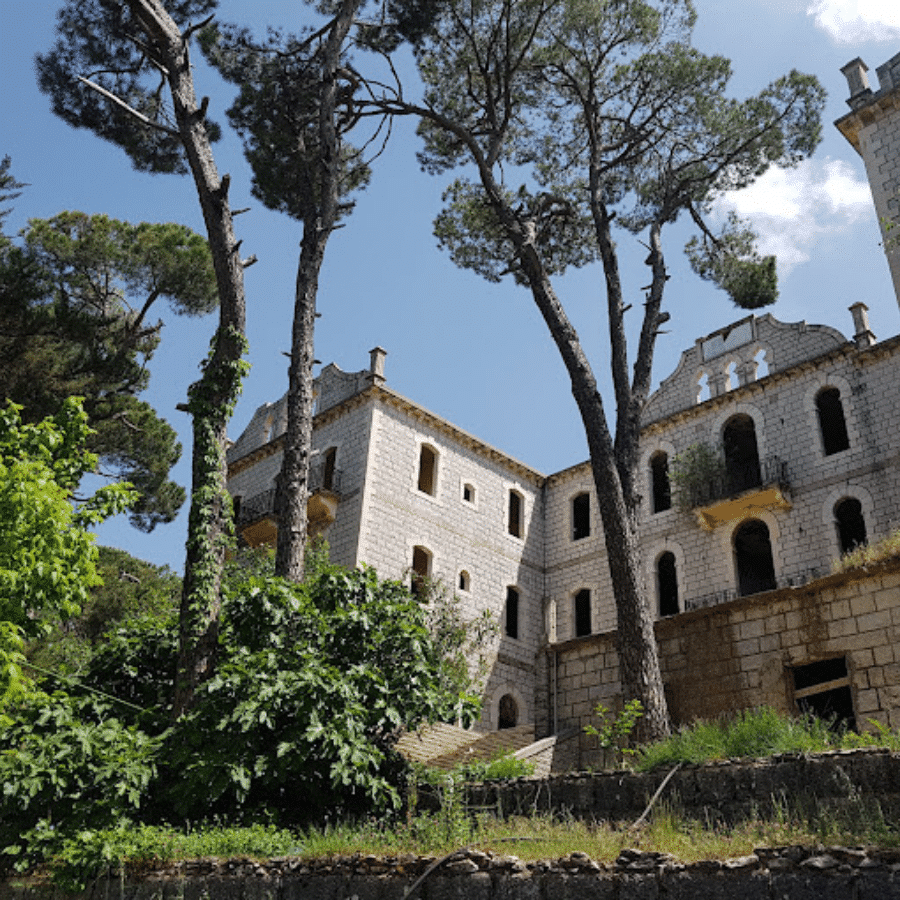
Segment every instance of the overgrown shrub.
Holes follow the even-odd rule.
[[[155,773],[159,742],[116,718],[112,704],[94,697],[76,699],[59,692],[49,695],[34,693],[8,711],[9,721],[3,730],[0,759],[0,871],[13,866],[22,870],[59,849],[67,836],[80,831],[107,828],[133,820],[140,811]]]

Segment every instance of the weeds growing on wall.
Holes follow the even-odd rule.
[[[833,728],[829,722],[811,716],[792,718],[767,706],[741,711],[732,716],[708,721],[698,721],[681,729],[666,740],[645,746],[635,758],[635,768],[639,771],[648,771],[660,766],[669,766],[679,763],[698,764],[713,760],[749,757],[764,757],[778,754],[824,752],[839,749],[878,747],[900,750],[900,734],[873,720],[868,721],[869,731],[861,733]]]
[[[841,572],[859,568],[900,557],[900,527],[888,536],[878,541],[857,547],[834,562],[832,568],[833,572]]]

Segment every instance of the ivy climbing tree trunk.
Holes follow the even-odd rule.
[[[228,198],[229,177],[218,175],[205,122],[205,105],[197,104],[189,51],[189,34],[183,34],[159,0],[128,0],[131,12],[144,31],[160,61],[169,86],[177,131],[195,184],[206,227],[219,293],[219,324],[200,379],[191,386],[186,407],[193,419],[192,484],[184,580],[179,621],[179,647],[173,715],[179,718],[191,705],[196,687],[212,674],[215,662],[220,606],[220,589],[225,553],[231,532],[231,507],[226,488],[226,427],[241,387],[244,364],[246,316],[243,271],[250,261],[241,261]]]

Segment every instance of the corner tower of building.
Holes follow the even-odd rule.
[[[841,70],[848,80],[850,96],[847,102],[852,111],[835,122],[836,126],[863,158],[883,236],[885,249],[897,300],[900,305],[900,53],[876,69],[880,87],[875,91],[870,87],[865,63],[859,57],[848,63]]]

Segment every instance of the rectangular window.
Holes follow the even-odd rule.
[[[590,536],[590,498],[588,493],[583,493],[578,495],[573,499],[572,504],[573,540],[577,541]]]
[[[792,668],[794,687],[794,697],[800,711],[828,721],[835,727],[843,727],[856,730],[856,723],[846,657],[841,656]]]
[[[519,593],[514,587],[508,587],[507,591],[505,613],[505,632],[506,636],[514,639],[518,639],[519,633]]]
[[[592,634],[591,617],[591,599],[590,590],[586,589],[582,589],[575,596],[575,631],[576,637],[586,636]]]
[[[523,498],[517,491],[510,490],[509,495],[508,526],[508,534],[518,537],[522,537],[522,518]]]

